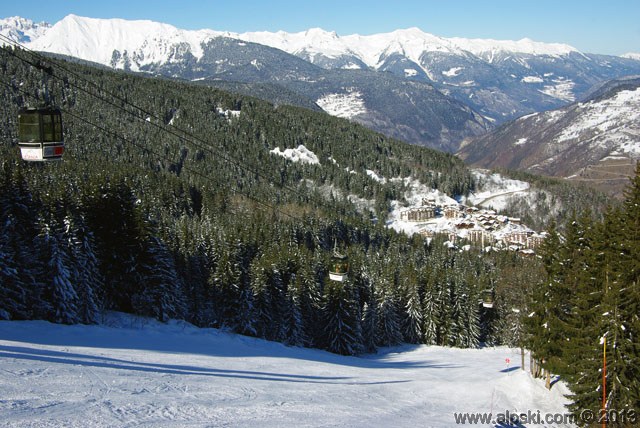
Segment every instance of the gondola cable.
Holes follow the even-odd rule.
[[[62,79],[54,73],[53,67],[59,68],[64,72],[82,81],[95,88],[100,92],[104,92],[121,103],[141,112],[142,116],[139,115],[98,94],[93,93],[82,87],[69,81],[64,81],[74,88],[87,94],[129,114],[140,120],[174,136],[181,140],[189,143],[198,149],[208,152],[246,172],[250,172],[276,186],[295,194],[303,200],[308,196],[302,194],[296,189],[274,180],[261,171],[247,167],[239,161],[228,155],[217,152],[210,146],[211,143],[200,138],[170,123],[171,130],[159,124],[160,119],[157,115],[142,108],[115,94],[107,92],[100,88],[93,82],[61,65],[57,61],[53,61],[21,44],[10,39],[7,36],[0,34],[0,38],[14,45],[19,47],[25,52],[36,58],[39,61],[36,63],[16,54],[14,51],[7,50],[8,53],[18,59],[44,71],[55,79]],[[174,131],[172,129],[177,130],[185,135],[180,135]],[[53,64],[46,67],[45,63]],[[152,117],[155,121],[147,120]]]
[[[14,51],[8,50],[6,51],[19,60],[42,70],[55,79],[59,80],[63,79],[55,74],[53,67],[59,68],[71,75],[94,87],[100,92],[104,92],[121,103],[130,106],[143,113],[143,117],[98,94],[93,93],[69,80],[63,80],[70,86],[133,116],[136,118],[176,137],[181,141],[189,142],[195,147],[209,152],[245,171],[253,173],[258,177],[264,179],[273,185],[297,195],[303,200],[309,195],[302,195],[298,190],[265,176],[261,171],[257,171],[228,156],[223,155],[208,146],[208,142],[172,124],[168,126],[179,131],[185,135],[180,135],[172,130],[167,129],[157,123],[160,119],[155,115],[119,96],[105,91],[89,80],[36,52],[0,34],[0,38],[5,40],[14,45],[38,59],[37,64],[18,55]],[[256,203],[293,219],[304,222],[305,219],[283,211],[254,197],[235,189],[231,188],[234,193],[241,194]],[[147,147],[139,145],[75,114],[69,114],[107,133],[111,134],[144,150],[151,150]],[[336,257],[336,252],[334,251],[334,271],[339,271],[335,267],[340,264],[342,260],[346,260],[346,256]],[[211,179],[198,171],[190,168],[185,168],[185,170],[192,172],[201,177],[209,180]],[[150,151],[155,155],[171,162],[171,160],[155,152]],[[313,235],[321,246],[319,237]],[[148,121],[151,116],[157,121]],[[54,66],[44,66],[46,62]],[[24,93],[29,96],[34,95]],[[200,145],[195,142],[205,145]]]
[[[60,109],[66,114],[90,126],[92,126],[106,134],[118,139],[126,143],[137,147],[142,150],[146,150],[158,158],[170,161],[172,160],[155,151],[146,146],[129,139],[115,132],[110,130],[66,109]],[[257,204],[295,220],[304,221],[304,219],[278,209],[276,206],[265,202],[251,195],[242,192],[230,186],[230,190],[234,193],[243,196]],[[185,166],[184,168],[190,172],[214,184],[214,186],[219,184],[214,181],[211,177],[195,169]],[[29,97],[35,96],[21,89],[13,87],[10,83],[0,79],[0,82],[12,90],[16,90]]]

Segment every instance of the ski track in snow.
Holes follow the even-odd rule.
[[[152,320],[132,322],[133,317],[110,313],[111,326],[56,325],[41,321],[0,321],[0,427],[30,426],[101,427],[175,427],[192,426],[295,427],[455,426],[454,412],[524,411],[563,412],[565,386],[560,381],[550,393],[539,380],[534,380],[516,364],[511,367],[505,366],[505,357],[519,363],[519,351],[507,348],[463,349],[407,345],[381,350],[378,354],[359,357],[343,357],[317,350],[287,347],[281,344],[235,335],[212,329],[199,329],[183,322],[158,323]]]

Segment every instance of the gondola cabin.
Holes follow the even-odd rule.
[[[24,108],[19,111],[18,118],[18,144],[21,152],[22,160],[29,161],[43,162],[61,160],[65,149],[63,135],[62,115],[58,108],[50,107],[44,108]]]
[[[338,253],[334,253],[332,260],[331,270],[329,273],[329,278],[334,281],[337,281],[341,282],[345,280],[347,276],[349,267],[348,261],[346,256]]]
[[[482,306],[486,308],[493,308],[494,304],[495,294],[493,290],[484,290],[482,293]]]

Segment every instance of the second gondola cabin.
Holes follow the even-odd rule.
[[[52,107],[47,107],[43,108],[21,108],[18,114],[18,145],[20,149],[22,159],[26,161],[44,162],[61,160],[65,149],[63,134],[62,114],[58,108]]]
[[[495,293],[493,290],[489,289],[488,290],[484,290],[482,293],[482,300],[481,300],[483,308],[489,308],[489,309],[493,308],[494,304],[495,297]]]
[[[343,282],[346,278],[348,273],[349,267],[347,256],[334,252],[332,259],[331,269],[329,273],[329,278],[334,281]]]

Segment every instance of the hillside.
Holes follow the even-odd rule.
[[[621,307],[623,324],[633,319],[637,294],[628,293],[637,282],[633,268],[632,218],[639,205],[631,200],[620,210],[611,210],[601,228],[588,215],[572,216],[575,211],[600,216],[603,200],[595,193],[536,177],[523,198],[508,202],[486,192],[502,181],[520,195],[523,184],[471,172],[454,156],[390,139],[342,119],[301,108],[275,105],[196,84],[84,66],[17,50],[1,50],[2,111],[0,185],[0,315],[4,355],[12,366],[0,375],[30,376],[33,372],[15,360],[46,361],[40,378],[57,363],[64,374],[86,378],[99,371],[113,381],[77,385],[74,393],[60,386],[65,397],[86,397],[87,418],[172,424],[192,418],[243,418],[262,410],[268,422],[273,400],[243,402],[229,414],[211,414],[210,398],[202,405],[178,407],[156,399],[171,395],[171,384],[129,383],[131,372],[162,371],[160,382],[188,371],[191,380],[217,366],[217,378],[256,377],[291,381],[310,374],[278,368],[261,370],[247,367],[245,357],[225,358],[227,365],[205,358],[195,371],[157,356],[168,349],[152,346],[150,355],[124,348],[128,361],[103,360],[106,350],[95,342],[59,343],[45,349],[17,344],[26,336],[30,319],[73,325],[33,335],[60,340],[66,331],[108,334],[103,327],[81,326],[105,323],[104,310],[138,315],[172,325],[176,320],[244,335],[234,340],[256,344],[258,338],[296,348],[304,361],[324,351],[355,357],[405,344],[400,355],[381,362],[458,360],[462,367],[446,367],[442,375],[469,388],[460,397],[482,408],[497,402],[520,407],[521,393],[503,401],[493,380],[504,351],[481,350],[486,346],[533,347],[532,376],[546,378],[549,389],[556,369],[587,396],[600,379],[581,384],[576,376],[597,376],[597,352],[590,339],[615,327],[620,332],[621,363],[611,365],[624,393],[637,377],[622,363],[633,360],[634,325],[600,325],[583,335],[585,346],[565,347],[561,327],[550,338],[539,326],[566,322],[582,323],[591,312],[552,312],[571,296],[570,304],[590,309],[592,301],[612,313],[621,293],[630,299]],[[528,257],[514,251],[487,251],[464,236],[452,246],[447,234],[428,237],[395,232],[390,227],[399,206],[412,206],[424,193],[442,201],[514,205],[542,223],[558,219],[540,248],[540,257]],[[35,165],[21,161],[15,144],[18,107],[48,102],[63,109],[67,149],[63,162]],[[18,382],[8,398],[12,418],[31,418],[34,414],[64,420],[79,402],[48,401],[35,386],[31,402]],[[425,373],[393,374],[393,381],[406,381],[393,397],[405,397],[411,419],[421,419],[423,406],[450,411],[451,395],[440,393],[427,403],[406,384],[424,376],[417,391],[433,385],[432,365]],[[333,367],[331,377],[357,379],[387,388],[389,380],[369,371],[366,359],[355,359],[359,374]],[[190,386],[175,378],[179,396],[210,394],[211,379]],[[589,259],[616,254],[612,271],[580,269]],[[349,257],[345,280],[331,280],[335,250]],[[90,374],[66,371],[60,354],[71,349],[78,366],[92,365]],[[362,397],[374,406],[393,401],[376,386]],[[590,364],[577,374],[566,367],[588,351]],[[621,278],[606,296],[597,280],[611,274]],[[254,396],[267,390],[246,383],[229,387]],[[309,393],[287,385],[275,403],[291,403],[288,392]],[[524,392],[540,387],[525,374],[518,372]],[[598,406],[591,395],[584,406],[574,403],[573,415]],[[600,244],[581,252],[581,234]],[[547,343],[553,343],[553,365],[544,364]],[[634,398],[623,394],[613,408],[622,408]],[[396,418],[395,410],[385,406],[384,421]],[[179,349],[181,362],[190,344],[187,338]],[[456,348],[434,356],[433,346]],[[486,357],[485,372],[471,366]],[[615,238],[593,240],[587,231]],[[579,294],[568,291],[575,284],[586,286]],[[342,394],[333,389],[325,393],[340,401]],[[353,412],[346,408],[341,415],[352,422]],[[163,331],[162,346],[174,345]],[[138,355],[142,364],[131,364],[131,355]],[[569,262],[584,256],[574,270]],[[556,230],[562,230],[568,238],[562,242]],[[300,411],[310,411],[306,397]],[[122,353],[105,358],[124,360]],[[199,334],[179,321],[180,328]],[[481,388],[493,384],[495,393]]]
[[[640,159],[640,80],[636,78],[610,82],[600,88],[583,101],[560,109],[525,116],[482,137],[466,143],[457,154],[469,164],[489,168],[505,168],[522,170],[537,174],[561,177],[585,183],[618,196],[634,172],[635,163]]]
[[[478,256],[478,247],[453,252],[440,235],[431,240],[392,231],[386,224],[395,215],[392,209],[434,193],[451,202],[483,190],[483,182],[452,155],[392,140],[350,122],[301,108],[274,105],[195,84],[112,71],[41,57],[30,57],[28,52],[3,50],[0,66],[3,71],[2,109],[7,121],[1,128],[3,160],[0,178],[0,219],[5,226],[0,236],[2,319],[44,319],[61,323],[95,322],[102,308],[167,319],[180,317],[202,327],[223,327],[242,334],[353,355],[402,342],[471,347],[484,343],[515,344],[511,307],[524,305],[523,300],[541,278],[539,261],[522,259],[507,251]],[[15,120],[19,106],[39,103],[46,98],[64,110],[66,150],[62,163],[42,165],[27,164],[18,159]],[[592,207],[596,216],[604,203],[597,195],[567,189],[560,191],[531,188],[533,205],[527,220],[535,218],[540,231],[551,217],[562,223],[575,210]],[[351,274],[342,285],[327,279],[335,246],[349,256]],[[481,294],[492,283],[498,303],[492,312],[479,305]]]
[[[186,31],[167,25],[148,21],[104,20],[87,18],[70,15],[54,25],[38,39],[30,39],[28,46],[33,49],[79,58],[118,69],[142,72],[218,85],[222,82],[239,82],[236,88],[251,96],[261,96],[274,103],[283,101],[306,107],[317,104],[323,106],[323,99],[330,96],[345,97],[354,96],[363,107],[355,114],[347,115],[349,119],[393,138],[452,152],[460,140],[469,135],[479,135],[492,126],[463,103],[447,97],[435,89],[427,82],[412,82],[399,79],[388,73],[378,73],[366,70],[326,70],[294,55],[266,45],[238,39],[229,34],[210,30],[194,32]],[[294,92],[298,95],[284,98],[269,91],[248,92],[253,86],[278,86],[286,92]],[[0,34],[9,33],[7,37],[13,37],[14,20],[0,21]],[[328,113],[334,114],[334,110],[327,108]]]
[[[165,325],[152,320],[107,313],[103,326],[63,326],[40,322],[0,322],[0,376],[3,417],[0,426],[50,425],[71,427],[148,426],[177,427],[189,426],[299,427],[450,426],[455,424],[455,413],[492,413],[489,420],[495,420],[507,411],[537,414],[564,414],[562,393],[567,389],[561,383],[551,392],[519,368],[519,350],[500,348],[469,350],[420,346],[406,346],[382,349],[379,353],[360,357],[345,357],[238,336],[214,329],[197,329],[187,323],[172,321]]]
[[[347,118],[393,138],[454,153],[464,138],[478,136],[495,126],[526,114],[560,107],[584,97],[593,87],[609,80],[640,73],[640,62],[635,59],[583,53],[568,45],[538,42],[527,39],[517,41],[444,38],[414,28],[367,36],[352,35],[342,36],[315,28],[296,34],[260,32],[239,34],[212,30],[188,31],[157,22],[114,19],[96,19],[70,15],[51,26],[38,25],[19,18],[0,19],[0,34],[28,45],[32,49],[77,57],[115,68],[218,84],[222,81],[240,82],[237,88],[245,93],[256,87],[280,87],[295,94],[282,97],[270,90],[261,90],[255,94],[275,103],[286,102],[307,107],[316,104],[331,114]]]

